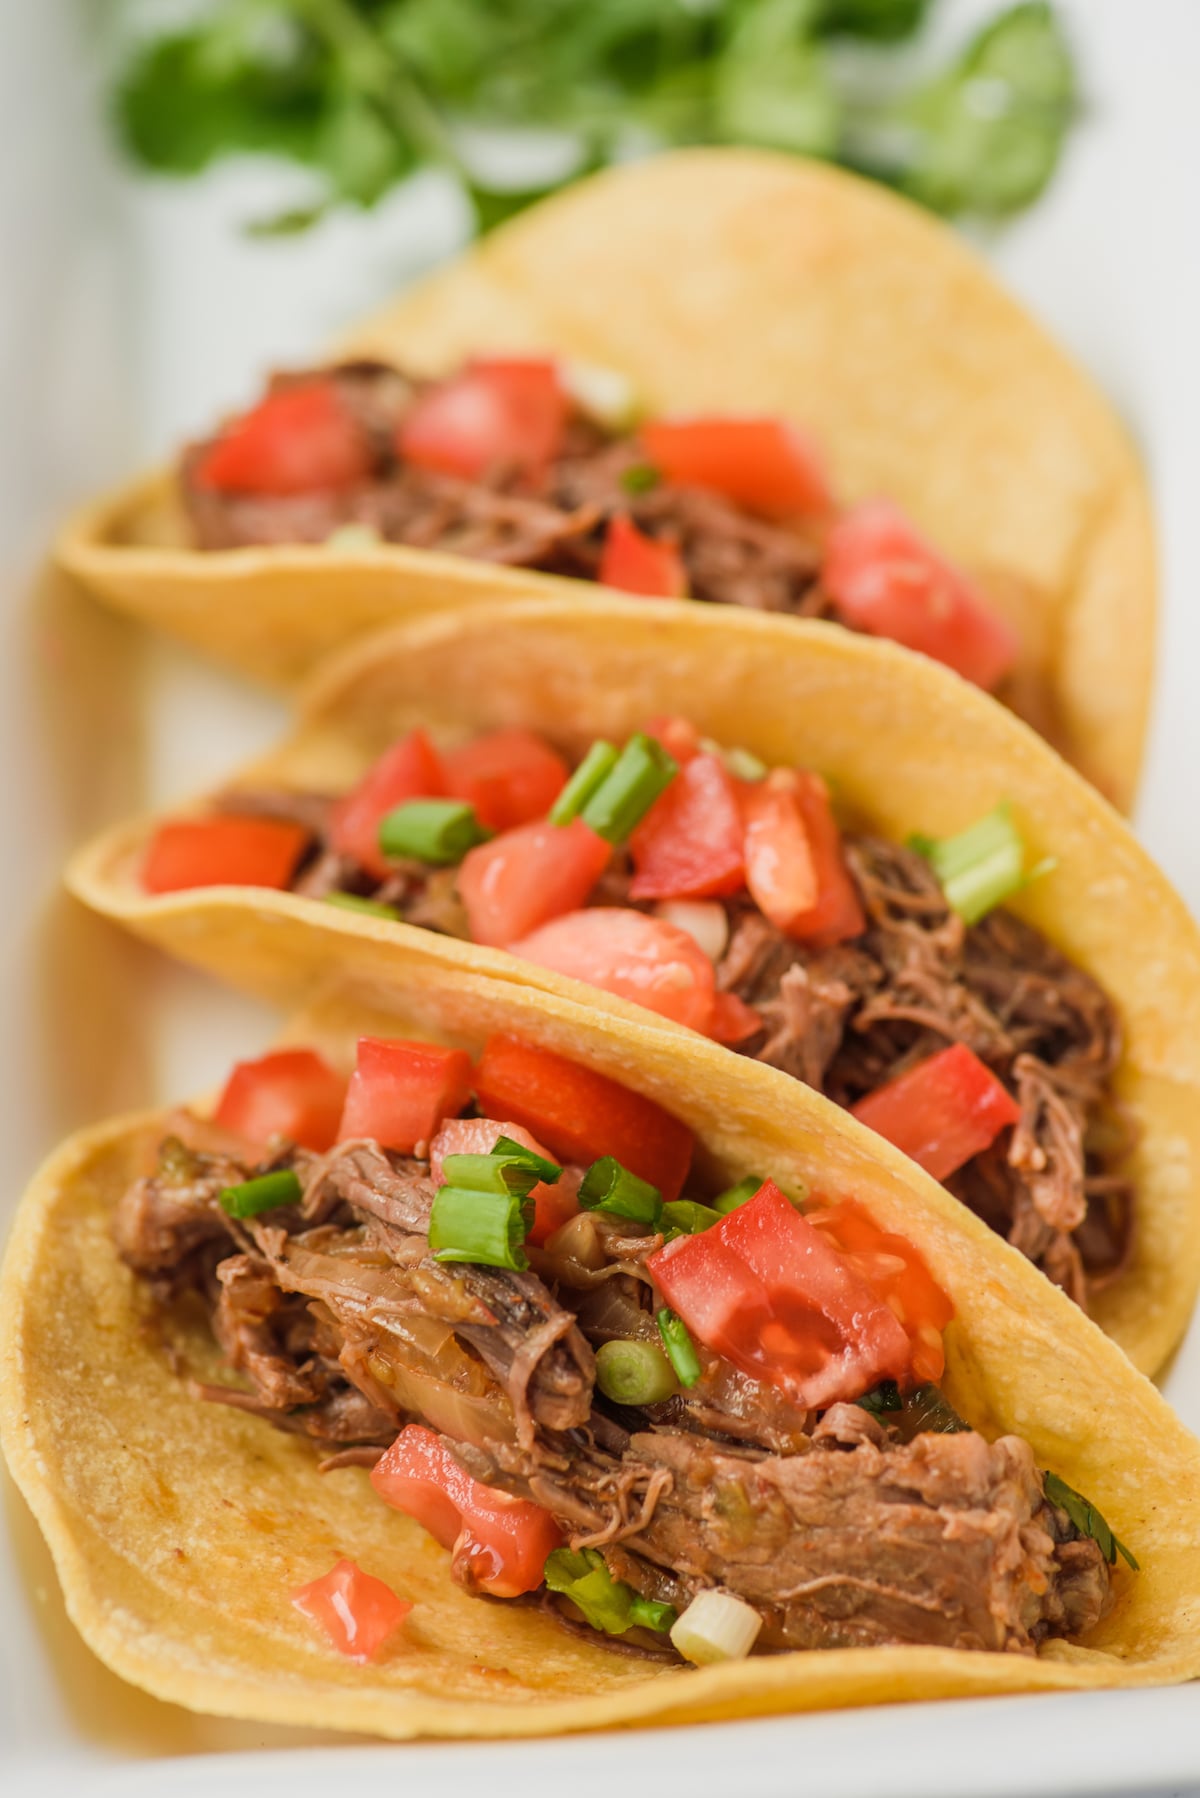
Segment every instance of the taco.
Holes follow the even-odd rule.
[[[70,524],[58,548],[63,563],[108,600],[262,679],[291,682],[334,644],[412,609],[492,601],[528,590],[591,597],[596,581],[793,614],[825,614],[937,655],[1008,700],[1125,808],[1134,794],[1151,679],[1155,573],[1147,497],[1136,458],[1106,403],[948,231],[905,202],[830,168],[754,151],[690,151],[606,173],[533,210],[351,334],[330,366],[279,377],[258,406],[185,454],[176,469],[102,500]]]
[[[1200,1218],[1196,1188],[1200,942],[1183,906],[1106,805],[1019,722],[927,660],[829,626],[614,599],[605,608],[532,601],[499,609],[485,634],[464,613],[419,621],[354,648],[309,690],[293,740],[188,814],[121,827],[84,851],[68,873],[76,895],[167,949],[275,1002],[302,1004],[334,968],[388,991],[416,933],[440,932],[464,966],[561,993],[619,1009],[634,1001],[824,1091],[915,1157],[1082,1303],[1147,1372],[1159,1367],[1185,1328],[1200,1276]]]
[[[985,1692],[1164,1683],[1200,1669],[1200,1452],[1157,1393],[1083,1315],[912,1164],[800,1084],[701,1042],[467,972],[434,940],[406,950],[395,1011],[370,1013],[342,994],[282,1049],[236,1067],[210,1119],[183,1110],[121,1120],[74,1139],[47,1166],[22,1205],[3,1275],[0,1433],[15,1476],[49,1538],[74,1622],[110,1667],[160,1696],[201,1710],[387,1734],[525,1734]]]

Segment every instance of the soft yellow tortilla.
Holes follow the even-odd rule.
[[[1150,1383],[1060,1294],[914,1166],[803,1086],[691,1039],[465,972],[435,939],[405,950],[389,1012],[368,1011],[352,985],[290,1033],[346,1060],[361,1030],[427,1035],[478,1050],[489,1031],[504,1030],[584,1060],[651,1095],[692,1124],[707,1169],[732,1178],[753,1169],[861,1200],[882,1224],[915,1240],[958,1309],[948,1333],[948,1395],[988,1436],[1015,1431],[1030,1440],[1039,1459],[1093,1499],[1142,1563],[1139,1575],[1116,1574],[1117,1607],[1083,1645],[1053,1645],[1038,1657],[916,1649],[792,1653],[699,1672],[660,1669],[574,1638],[527,1608],[466,1598],[448,1579],[448,1556],[407,1519],[377,1503],[360,1469],[319,1476],[313,1450],[252,1417],[186,1397],[145,1290],[117,1260],[109,1231],[112,1207],[162,1125],[154,1116],[126,1118],[75,1137],[49,1161],[23,1200],[0,1282],[0,1442],[54,1553],[71,1616],[93,1650],[115,1671],[163,1699],[223,1714],[387,1735],[532,1735],[635,1723],[670,1723],[966,1694],[1164,1683],[1200,1673],[1200,1450]],[[288,1603],[288,1592],[347,1555],[416,1603],[405,1632],[372,1667],[343,1661]],[[194,1371],[220,1374],[215,1352],[200,1334],[181,1342]]]
[[[460,740],[501,724],[525,723],[578,753],[597,736],[623,738],[655,714],[681,710],[706,734],[750,749],[769,763],[812,765],[827,775],[844,805],[889,837],[953,834],[1007,798],[1028,846],[1030,865],[1053,856],[1057,868],[1020,895],[1012,906],[1099,980],[1119,1006],[1127,1038],[1118,1087],[1144,1129],[1133,1165],[1140,1200],[1133,1261],[1127,1275],[1095,1298],[1096,1316],[1143,1371],[1155,1373],[1183,1334],[1200,1284],[1200,935],[1181,901],[1113,811],[1024,725],[933,663],[836,627],[686,605],[613,599],[595,607],[531,600],[496,609],[483,630],[471,613],[425,617],[352,648],[307,689],[296,734],[275,753],[237,775],[235,784],[344,792],[390,742],[417,722]],[[84,849],[67,872],[76,896],[167,950],[252,993],[291,1007],[304,1002],[335,968],[379,992],[401,984],[409,945],[428,934],[284,893],[213,887],[150,899],[137,882],[140,857],[156,821],[143,819],[110,832]],[[645,1013],[497,950],[453,942],[444,951],[466,968],[566,994],[627,1018]]]
[[[348,336],[339,350],[393,359],[417,371],[442,372],[478,351],[534,348],[624,371],[652,410],[768,410],[805,423],[827,451],[837,492],[846,500],[886,492],[980,579],[1023,634],[1022,686],[1035,692],[1043,726],[1123,810],[1135,791],[1152,679],[1156,570],[1148,497],[1137,459],[1109,404],[951,231],[905,201],[831,167],[755,150],[692,150],[624,167],[583,182],[512,223]],[[262,680],[291,683],[335,643],[412,610],[564,590],[589,601],[594,586],[404,549],[253,549],[203,555],[192,551],[170,476],[161,475],[109,496],[70,521],[57,547],[61,562],[106,600]]]

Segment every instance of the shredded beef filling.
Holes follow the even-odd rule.
[[[181,489],[197,545],[204,550],[275,544],[322,542],[343,526],[367,526],[384,539],[425,549],[595,581],[608,520],[620,510],[648,535],[669,537],[683,556],[690,594],[697,599],[802,615],[822,615],[828,604],[817,583],[818,549],[801,531],[759,520],[707,490],[661,485],[634,492],[621,479],[642,459],[634,442],[609,436],[579,413],[571,417],[560,453],[538,477],[498,465],[471,482],[402,463],[394,450],[394,433],[421,385],[381,363],[343,364],[333,372],[338,392],[371,449],[371,478],[345,489],[273,497],[231,493],[205,486],[195,478],[208,444],[195,445],[181,460]],[[275,389],[303,377],[281,375],[271,384]]]
[[[1120,1275],[1132,1249],[1133,1187],[1121,1171],[1136,1141],[1135,1126],[1114,1095],[1111,1081],[1121,1055],[1121,1029],[1113,1004],[1097,984],[1030,927],[1001,909],[969,928],[949,907],[930,865],[912,849],[861,834],[846,838],[846,853],[869,924],[856,941],[816,950],[783,934],[745,896],[726,901],[730,938],[716,969],[718,987],[755,1008],[762,1027],[735,1047],[790,1074],[847,1108],[949,1043],[964,1042],[993,1070],[1021,1105],[1021,1121],[949,1179],[948,1188],[1087,1310],[1090,1295]],[[391,904],[410,922],[464,939],[469,934],[452,870],[398,862],[385,883],[324,845],[330,801],[305,793],[234,791],[223,802],[232,810],[286,817],[313,831],[313,848],[293,884],[295,890],[319,898],[340,890]],[[595,905],[630,905],[628,870],[617,861],[591,896]]]
[[[286,1148],[250,1168],[217,1151],[182,1113],[152,1172],[124,1194],[114,1224],[119,1251],[165,1303],[201,1300],[237,1384],[192,1381],[196,1396],[242,1407],[321,1446],[327,1469],[372,1463],[407,1421],[438,1429],[475,1476],[551,1509],[574,1548],[599,1547],[614,1577],[679,1607],[706,1586],[734,1592],[761,1612],[763,1650],[906,1642],[1029,1653],[1046,1636],[1085,1632],[1109,1607],[1109,1571],[1098,1547],[1047,1501],[1028,1444],[1012,1437],[990,1445],[973,1432],[909,1435],[851,1404],[808,1415],[708,1354],[700,1384],[667,1405],[619,1414],[595,1392],[593,1345],[651,1327],[653,1300],[644,1261],[662,1239],[614,1219],[592,1218],[595,1239],[583,1261],[564,1248],[539,1253],[529,1273],[433,1261],[425,1234],[434,1189],[425,1165],[359,1141],[322,1155]],[[294,1168],[303,1188],[299,1204],[239,1222],[219,1205],[222,1187],[282,1165]]]

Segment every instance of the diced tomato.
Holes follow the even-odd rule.
[[[267,395],[256,408],[231,421],[196,463],[193,479],[200,488],[275,497],[311,492],[343,490],[369,478],[372,471],[371,444],[343,403],[333,381],[318,377],[284,385]]]
[[[357,1663],[370,1662],[413,1609],[411,1602],[400,1599],[385,1582],[364,1573],[352,1560],[342,1559],[325,1575],[291,1592],[292,1603],[326,1631],[338,1651]]]
[[[612,848],[578,817],[562,828],[543,820],[513,829],[469,851],[458,870],[458,890],[467,914],[472,941],[491,946],[507,946],[557,916],[582,906],[610,860]]]
[[[1020,639],[1010,624],[993,610],[975,584],[936,550],[891,501],[877,500],[863,503],[842,515],[833,525],[827,541],[821,579],[841,618],[854,628],[889,639],[946,664],[967,679],[990,691],[1011,670],[1019,653]]]
[[[668,1202],[679,1197],[691,1161],[693,1138],[690,1129],[647,1097],[565,1057],[505,1035],[490,1036],[476,1070],[475,1089],[480,1107],[494,1116],[514,1117],[537,1135],[559,1160],[586,1165],[603,1156],[612,1156],[637,1175],[656,1186]]]
[[[231,815],[195,820],[172,821],[159,827],[148,845],[140,872],[143,890],[155,894],[220,885],[254,886],[287,889],[300,859],[311,839],[309,832],[299,825],[281,820]]]
[[[650,597],[683,597],[687,591],[686,569],[676,540],[668,537],[656,538],[642,532],[625,513],[616,513],[611,517],[607,529],[597,576],[600,583],[614,589]]]
[[[534,359],[472,361],[463,372],[422,392],[399,426],[395,442],[400,456],[411,463],[472,481],[493,467],[512,467],[536,474],[558,453],[569,406],[552,362]]]
[[[742,1042],[762,1028],[762,1018],[758,1012],[732,992],[716,992],[714,1002],[706,1033],[718,1042],[733,1045]]]
[[[965,1044],[957,1043],[929,1057],[852,1106],[853,1115],[921,1165],[938,1180],[943,1180],[990,1145],[1002,1129],[1019,1121],[1020,1107],[1000,1081]]]
[[[745,884],[744,832],[737,791],[724,763],[714,754],[697,754],[682,767],[633,832],[629,847],[636,871],[629,891],[633,899],[686,898],[733,894]]]
[[[749,1375],[778,1387],[807,1408],[856,1398],[884,1377],[907,1381],[910,1370],[909,1340],[893,1312],[771,1181],[766,1181],[755,1197],[700,1234],[678,1238],[650,1257],[646,1264],[667,1300],[697,1339]]]
[[[688,932],[651,915],[624,908],[596,907],[567,913],[509,946],[515,955],[621,997],[696,1030],[705,1031],[712,1015],[715,988],[712,963]]]
[[[490,830],[502,832],[544,817],[568,779],[569,771],[566,761],[535,732],[517,727],[492,732],[442,755],[447,794],[470,802],[480,822]]]
[[[747,886],[761,911],[784,932],[821,948],[861,935],[867,926],[861,903],[843,853],[841,838],[825,783],[811,771],[776,770],[763,781],[742,785]]]
[[[545,1560],[564,1540],[549,1511],[479,1482],[464,1470],[442,1438],[420,1424],[404,1428],[370,1474],[372,1485],[385,1502],[413,1517],[444,1547],[452,1550],[452,1575],[469,1590],[481,1590],[498,1597],[514,1597],[537,1589],[542,1583]]]
[[[863,1207],[852,1200],[842,1200],[831,1206],[812,1210],[808,1217],[815,1228],[826,1233],[852,1268],[858,1272],[891,1309],[910,1339],[913,1377],[920,1383],[939,1381],[944,1370],[945,1356],[942,1332],[954,1315],[954,1304],[933,1277],[916,1247],[905,1236],[882,1230]]]
[[[471,1061],[466,1052],[428,1043],[396,1039],[360,1037],[356,1065],[350,1080],[337,1139],[370,1138],[389,1149],[408,1154],[431,1142],[444,1118],[456,1116],[468,1102],[472,1083]]]
[[[656,715],[645,723],[644,733],[658,741],[681,767],[700,752],[700,734],[694,725],[682,717],[670,715]]]
[[[387,878],[391,867],[379,850],[378,833],[381,820],[395,807],[410,800],[445,796],[447,789],[445,772],[440,756],[423,729],[414,729],[384,752],[355,787],[335,806],[330,829],[330,843],[338,853],[348,856],[382,881]]]
[[[314,1050],[299,1048],[275,1051],[253,1061],[237,1062],[225,1086],[214,1115],[214,1122],[263,1146],[277,1136],[322,1154],[336,1141],[348,1083]]]
[[[553,1183],[539,1182],[532,1190],[531,1196],[535,1206],[534,1221],[528,1235],[528,1241],[539,1248],[563,1225],[579,1214],[580,1208],[578,1194],[585,1170],[577,1166],[565,1166],[558,1181]]]
[[[670,482],[714,489],[748,510],[775,517],[829,512],[832,496],[822,457],[810,439],[796,427],[776,418],[712,417],[649,421],[639,432],[646,456]]]

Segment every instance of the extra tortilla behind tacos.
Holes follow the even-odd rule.
[[[160,1115],[123,1119],[73,1138],[46,1166],[23,1202],[3,1273],[0,1426],[11,1469],[51,1543],[71,1615],[93,1650],[120,1674],[167,1700],[224,1714],[394,1735],[538,1734],[630,1723],[663,1723],[962,1694],[1170,1682],[1200,1670],[1200,1451],[1150,1384],[1064,1299],[908,1163],[803,1088],[672,1035],[467,973],[437,944],[405,952],[395,1011],[372,1014],[344,995],[298,1026],[298,1037],[338,1054],[363,1029],[425,1036],[475,1050],[496,1029],[584,1061],[656,1100],[692,1125],[711,1172],[725,1178],[768,1165],[779,1179],[855,1195],[880,1223],[909,1236],[955,1304],[945,1388],[952,1403],[985,1435],[1022,1434],[1039,1461],[1090,1497],[1137,1556],[1141,1571],[1114,1574],[1115,1607],[1082,1645],[1059,1642],[1035,1656],[913,1648],[870,1648],[765,1657],[694,1673],[661,1668],[564,1635],[547,1617],[519,1606],[469,1598],[448,1579],[448,1557],[402,1516],[377,1504],[360,1469],[319,1477],[311,1447],[229,1407],[199,1403],[172,1370],[147,1296],[115,1254],[111,1210],[164,1121]],[[402,1644],[373,1666],[357,1666],[334,1655],[286,1600],[289,1589],[349,1555],[417,1602]],[[184,1355],[202,1376],[213,1353],[189,1337]]]
[[[479,352],[533,349],[621,370],[653,411],[773,412],[806,424],[829,455],[835,491],[847,501],[886,493],[977,579],[1023,637],[1020,678],[1038,723],[1124,809],[1132,803],[1152,674],[1154,559],[1147,496],[1136,459],[1109,406],[952,233],[907,203],[829,167],[755,151],[688,151],[604,174],[533,210],[354,332],[341,347],[346,355],[384,357],[418,373],[446,372]],[[526,590],[593,596],[590,585],[397,546],[240,549],[202,555],[190,549],[171,479],[160,475],[101,500],[70,523],[58,547],[62,562],[105,599],[262,679],[292,682],[336,643],[414,609],[490,602]]]
[[[479,633],[465,615],[420,621],[354,649],[308,691],[298,732],[280,751],[236,777],[238,785],[342,793],[398,734],[417,723],[461,737],[499,725],[529,725],[578,754],[598,735],[621,740],[652,716],[685,704],[691,723],[724,743],[742,745],[769,764],[815,766],[832,782],[843,805],[900,843],[912,831],[948,836],[1008,800],[1033,860],[1054,857],[1054,868],[1015,897],[1011,907],[1098,982],[1118,1007],[1125,1048],[1114,1086],[1141,1129],[1130,1167],[1137,1194],[1132,1256],[1126,1273],[1094,1296],[1094,1314],[1143,1370],[1156,1370],[1182,1335],[1200,1277],[1200,1210],[1196,1199],[1200,1018],[1200,942],[1183,905],[1111,810],[1027,728],[931,663],[835,628],[628,600],[586,609],[533,601],[505,608],[494,629]],[[396,990],[413,937],[426,934],[283,892],[211,887],[148,897],[137,875],[154,824],[145,821],[118,829],[80,853],[69,874],[77,896],[158,944],[246,989],[292,1005],[304,1002],[333,969],[380,992]],[[500,952],[455,940],[440,951],[460,966],[579,998],[616,1015],[637,1016],[621,1001]]]

